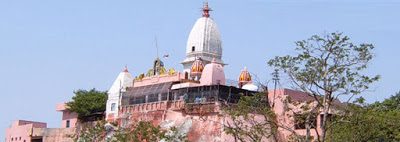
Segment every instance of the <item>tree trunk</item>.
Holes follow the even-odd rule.
[[[321,141],[324,142],[326,137],[326,126],[327,118],[329,109],[330,105],[329,107],[330,103],[327,101],[329,101],[329,97],[332,96],[328,93],[327,92],[324,96],[323,105],[323,116],[321,126]]]
[[[310,130],[311,129],[310,122],[310,116],[313,114],[311,113],[309,114],[308,114],[305,121],[306,129],[306,133],[305,142],[310,142],[310,135],[311,137]]]

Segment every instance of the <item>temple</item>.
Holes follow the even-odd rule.
[[[278,128],[278,141],[286,141],[294,133],[305,136],[305,127],[296,120],[295,114],[301,113],[300,107],[304,104],[309,104],[313,102],[313,98],[303,92],[287,89],[267,90],[252,80],[252,75],[246,67],[239,71],[235,84],[227,83],[224,68],[225,64],[222,59],[222,40],[217,25],[210,15],[211,8],[206,2],[202,9],[202,15],[195,23],[187,39],[186,54],[182,62],[183,70],[179,72],[172,68],[167,69],[162,60],[158,57],[150,64],[147,72],[133,76],[126,67],[121,71],[108,91],[108,97],[105,114],[106,121],[116,123],[121,127],[126,127],[138,121],[149,121],[166,129],[174,126],[187,135],[189,141],[208,142],[215,142],[234,141],[233,137],[224,133],[223,127],[232,120],[221,111],[224,104],[236,104],[242,96],[252,95],[263,92],[268,96],[268,102],[277,117],[277,121],[293,131]],[[59,104],[56,110],[63,113],[61,128],[47,128],[46,123],[18,120],[6,132],[6,142],[73,141],[69,136],[75,133],[74,128],[79,125],[76,114],[65,109],[65,104]],[[312,131],[313,137],[319,128],[320,117],[315,117],[315,126]],[[264,141],[273,141],[266,138]]]

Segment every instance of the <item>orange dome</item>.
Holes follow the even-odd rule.
[[[240,75],[239,78],[239,82],[245,84],[251,82],[252,80],[250,73],[247,71],[247,68],[244,68],[244,70],[242,70]]]
[[[204,68],[204,65],[201,59],[199,58],[197,59],[193,62],[193,63],[191,67],[191,75],[195,76],[200,75],[201,75],[202,72]]]

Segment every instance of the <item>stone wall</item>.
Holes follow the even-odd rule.
[[[34,128],[33,130],[32,137],[42,137],[43,141],[46,142],[73,142],[73,140],[72,138],[76,131],[75,130],[77,129],[73,128]]]

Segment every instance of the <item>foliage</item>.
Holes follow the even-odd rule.
[[[99,121],[81,123],[77,129],[78,130],[77,134],[72,136],[75,142],[102,142],[106,141],[115,142],[149,142],[158,141],[175,142],[179,141],[180,142],[186,142],[187,138],[186,134],[179,133],[178,129],[174,127],[165,130],[160,128],[159,126],[155,126],[149,122],[145,121],[140,121],[133,125],[127,128],[116,128],[117,124],[107,124],[107,122],[103,120]],[[114,128],[107,130],[106,125],[111,125],[109,126]]]
[[[245,141],[253,141],[258,142],[264,140],[262,139],[274,138],[277,131],[277,128],[275,120],[275,114],[270,108],[268,103],[267,98],[265,93],[259,93],[252,96],[242,96],[237,104],[228,105],[223,109],[226,114],[231,121],[228,121],[224,128],[225,133],[234,136],[235,140],[244,142]]]
[[[327,133],[328,112],[337,98],[342,95],[349,95],[351,99],[353,95],[357,95],[368,89],[370,84],[378,80],[380,76],[370,76],[362,74],[373,57],[372,51],[375,47],[371,44],[364,44],[356,45],[351,42],[349,37],[342,35],[342,33],[330,33],[323,37],[315,35],[308,39],[296,42],[296,46],[297,55],[292,56],[288,55],[280,57],[276,57],[268,62],[269,65],[276,68],[284,71],[289,77],[294,86],[312,96],[318,104],[313,110],[317,111],[317,114],[322,113],[323,115],[321,129],[321,135],[317,137],[319,141],[325,141],[326,131]]]
[[[393,95],[388,99],[386,99],[382,102],[377,102],[372,104],[371,107],[373,107],[373,108],[385,111],[385,110],[387,111],[396,110],[400,111],[400,92],[399,92],[394,95]]]
[[[72,101],[67,103],[67,106],[70,111],[75,112],[78,114],[78,118],[82,120],[83,118],[88,116],[94,113],[103,112],[106,110],[107,94],[106,92],[96,90],[94,88],[90,90],[80,90],[74,91],[75,96],[73,98],[72,96]]]
[[[377,102],[371,105],[363,103],[362,99],[356,102],[356,104],[350,104],[348,110],[345,112],[348,114],[341,118],[337,118],[333,122],[331,135],[327,137],[331,141],[359,141],[364,142],[387,141],[400,141],[400,110],[394,107],[383,107],[388,105],[388,102],[394,102],[399,98],[392,97],[381,102]],[[394,105],[393,103],[388,106]],[[382,107],[386,109],[381,109]],[[398,93],[395,95],[398,96]]]
[[[187,138],[187,134],[185,133],[180,132],[177,127],[172,127],[170,128],[166,131],[165,136],[163,139],[163,141],[168,142],[189,142]]]
[[[106,124],[106,121],[102,120],[103,121],[91,122],[90,122],[83,124],[80,125],[80,129],[78,129],[78,131],[77,135],[74,136],[74,141],[77,142],[101,142],[105,139],[106,133],[104,125]]]
[[[165,138],[165,131],[161,130],[159,126],[155,126],[149,122],[143,121],[139,121],[138,123],[128,128],[119,130],[114,136],[115,137],[114,141],[117,142],[124,141],[137,142],[141,142],[145,141],[148,142],[159,141],[164,138]]]

